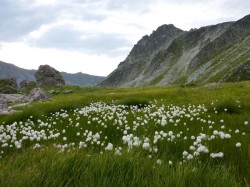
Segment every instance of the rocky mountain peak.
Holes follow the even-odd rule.
[[[121,62],[117,69],[112,72],[100,85],[103,86],[121,86],[125,87],[130,86],[155,85],[188,84],[200,84],[225,81],[230,80],[235,80],[240,81],[249,79],[248,75],[250,58],[250,14],[235,22],[220,23],[216,25],[211,25],[188,31],[184,31],[175,27],[174,25],[163,25],[159,27],[149,35],[143,36],[132,49],[125,61]],[[233,75],[235,78],[231,78]]]
[[[150,36],[146,35],[141,38],[133,48],[128,56],[133,58],[147,55],[149,53],[160,48],[165,45],[169,45],[174,38],[180,34],[184,32],[184,31],[180,29],[175,27],[173,24],[169,24],[169,25],[164,24],[156,29],[156,31],[153,31],[151,35]]]

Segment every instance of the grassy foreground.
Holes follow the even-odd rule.
[[[42,103],[35,103],[28,107],[24,108],[22,112],[9,116],[0,116],[0,186],[228,186],[250,186],[250,81],[241,83],[231,83],[213,87],[193,88],[171,87],[112,88],[90,88],[68,87],[73,90],[73,94],[64,94],[52,95],[53,101]]]

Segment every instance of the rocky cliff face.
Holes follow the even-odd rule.
[[[194,83],[199,84],[214,82],[236,81],[249,80],[250,44],[250,15],[249,15],[235,22],[230,22],[209,26],[203,27],[199,29],[193,29],[187,32],[179,29],[171,25],[164,25],[160,27],[149,36],[144,36],[133,48],[128,56],[100,85],[103,86],[126,86],[157,85],[184,84]]]

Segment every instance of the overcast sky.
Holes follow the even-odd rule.
[[[184,30],[229,21],[234,21],[239,19],[250,13],[250,0],[0,0],[0,61],[11,63],[23,68],[30,69],[38,69],[39,65],[44,64],[48,64],[61,71],[72,73],[81,72],[96,75],[106,76],[114,70],[120,62],[124,60],[133,46],[140,39],[147,34],[149,35],[161,25],[166,24],[173,24],[177,27]]]

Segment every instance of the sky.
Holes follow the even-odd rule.
[[[185,30],[230,21],[235,21],[250,13],[250,0],[0,0],[0,61],[11,63],[19,67],[27,69],[38,69],[39,65],[47,64],[55,68],[60,71],[71,73],[81,72],[93,75],[106,76],[116,69],[119,63],[123,61],[129,53],[133,46],[145,35],[149,35],[160,26],[164,24],[173,24],[180,29]]]

